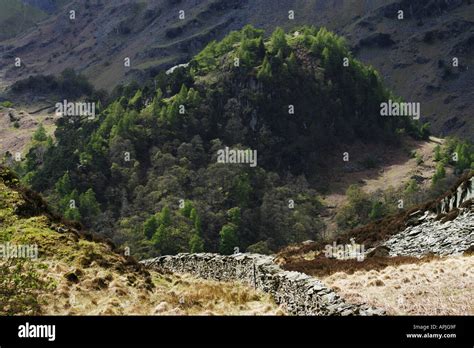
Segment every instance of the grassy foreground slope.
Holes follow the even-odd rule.
[[[52,213],[38,194],[20,187],[16,177],[7,169],[0,167],[0,242],[3,257],[6,248],[38,245],[38,259],[0,258],[0,315],[53,314],[77,315],[155,314],[165,315],[206,314],[242,315],[249,314],[273,314],[282,313],[269,298],[241,285],[199,280],[184,276],[166,275],[146,271],[131,258],[124,256],[109,243],[98,240],[92,235],[81,230],[81,226],[62,221],[60,217]]]
[[[385,309],[389,315],[472,315],[474,311],[474,278],[472,274],[474,270],[474,254],[463,256],[425,260],[417,260],[407,264],[391,265],[381,269],[373,269],[368,271],[338,272],[322,278],[324,282],[345,298],[356,303],[368,303]]]

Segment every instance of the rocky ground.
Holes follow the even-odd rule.
[[[461,254],[466,250],[474,246],[474,211],[464,209],[460,212],[458,217],[450,221],[435,221],[436,215],[431,215],[425,218],[423,223],[417,226],[410,227],[401,233],[395,235],[388,240],[383,245],[389,248],[389,252],[391,256],[422,256],[431,253],[439,255],[457,255]]]

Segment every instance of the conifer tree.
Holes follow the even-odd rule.
[[[235,247],[238,247],[237,228],[234,224],[230,223],[223,226],[219,234],[220,236],[220,244],[219,249],[222,254],[232,254]]]
[[[437,164],[436,171],[432,179],[432,183],[434,186],[438,184],[438,183],[441,179],[445,178],[446,174],[445,167],[443,163],[441,162]]]
[[[170,210],[168,206],[165,206],[161,212],[159,216],[159,223],[160,225],[169,226],[171,222],[171,215]]]
[[[46,131],[42,123],[41,122],[39,126],[37,129],[34,133],[33,136],[33,140],[40,142],[46,141],[48,138]]]
[[[439,145],[436,145],[435,149],[434,147],[434,161],[438,162],[439,161],[442,159],[440,146]]]
[[[257,54],[259,59],[265,58],[264,57],[266,53],[265,45],[264,44],[263,37],[261,37],[258,39]]]
[[[139,88],[135,94],[130,100],[128,105],[134,108],[138,108],[142,106],[143,98],[142,92]]]
[[[290,56],[287,59],[287,64],[290,72],[294,72],[297,70],[298,64],[296,56],[294,52],[291,52]]]
[[[268,56],[265,56],[261,67],[258,72],[257,77],[260,81],[261,80],[265,81],[271,79],[272,75],[272,71],[271,66],[269,61]]]
[[[285,33],[282,28],[278,27],[273,33],[270,39],[271,49],[273,54],[276,54],[281,50],[284,55],[286,56],[287,52],[288,52],[289,48]]]
[[[64,211],[64,216],[67,220],[76,221],[80,222],[82,218],[78,208],[67,208],[65,212]]]
[[[184,206],[181,211],[182,215],[188,218],[191,218],[192,220],[192,214],[194,209],[191,201],[187,200],[184,202]]]
[[[150,240],[156,231],[159,225],[156,215],[154,215],[145,221],[145,222],[143,226],[143,231],[145,235]]]
[[[63,197],[69,194],[72,190],[72,186],[69,174],[69,172],[66,172],[57,182],[55,186],[55,189],[58,194],[62,197]]]
[[[201,237],[200,237],[199,233],[195,232],[191,237],[189,243],[189,248],[191,253],[199,253],[204,251],[204,243]]]
[[[94,191],[92,189],[88,189],[85,193],[81,194],[79,198],[79,206],[82,218],[90,218],[95,216],[99,214],[100,212],[100,208],[99,204],[96,199]]]

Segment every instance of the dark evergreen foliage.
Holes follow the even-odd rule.
[[[277,30],[266,43],[263,39],[263,31],[248,26],[239,32],[233,32],[220,42],[212,42],[195,57],[188,68],[180,68],[170,75],[162,73],[144,87],[135,86],[119,87],[111,94],[117,98],[105,108],[95,120],[60,120],[55,134],[56,142],[47,147],[42,163],[28,163],[25,176],[33,188],[47,193],[58,208],[71,217],[77,218],[118,242],[128,244],[137,257],[147,257],[158,254],[205,250],[232,253],[234,248],[271,251],[290,243],[319,238],[324,226],[318,216],[322,207],[313,183],[317,181],[319,169],[327,165],[334,144],[349,144],[355,140],[395,143],[400,131],[415,132],[419,127],[406,118],[380,118],[380,104],[393,96],[382,84],[377,72],[353,59],[343,40],[324,29],[304,28],[296,35]],[[226,147],[257,150],[258,166],[254,168],[246,164],[217,164],[217,151]],[[77,213],[64,204],[72,199],[78,199]],[[373,215],[380,216],[379,206],[373,206]],[[343,58],[349,58],[349,67],[343,67]]]

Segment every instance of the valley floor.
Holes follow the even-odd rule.
[[[444,143],[444,139],[431,136],[428,141],[417,141],[408,137],[404,138],[403,143],[400,147],[382,147],[378,145],[357,144],[351,152],[358,155],[360,161],[362,154],[370,154],[379,160],[379,165],[375,168],[370,169],[358,168],[349,171],[343,165],[335,166],[328,178],[330,185],[329,193],[324,198],[324,203],[329,208],[323,219],[327,227],[325,238],[337,235],[338,227],[335,220],[335,216],[340,209],[349,202],[346,192],[350,185],[359,185],[364,192],[371,194],[391,189],[403,191],[406,185],[412,178],[416,179],[421,188],[429,189],[436,167],[434,159],[434,151],[436,146]],[[410,154],[415,152],[419,157],[422,163],[417,163],[417,159]]]

